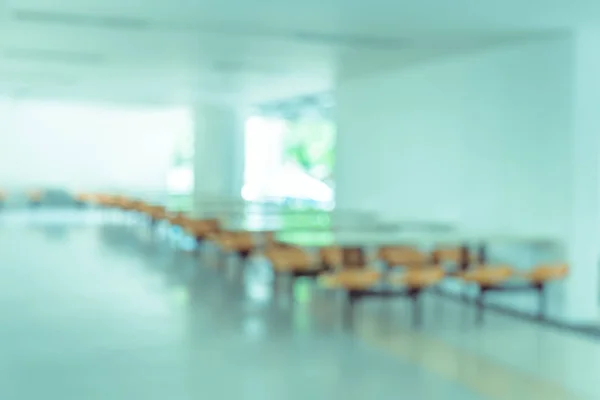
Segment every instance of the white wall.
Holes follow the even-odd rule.
[[[240,198],[244,179],[244,115],[235,107],[212,104],[198,104],[194,111],[195,165],[194,164],[195,196],[199,200],[206,197],[213,197]]]
[[[23,190],[40,187],[58,187],[70,190],[163,190],[166,183],[166,174],[171,165],[175,140],[181,129],[186,129],[186,110],[147,109],[43,102],[5,100],[0,109],[0,118],[2,122],[2,132],[0,136],[0,187],[10,190]]]
[[[338,130],[336,177],[337,204],[342,207],[374,209],[390,219],[432,219],[454,222],[465,228],[555,234],[565,228],[565,216],[555,212],[569,200],[560,188],[567,184],[564,151],[570,128],[572,76],[571,38],[562,38],[502,47],[411,66],[339,83],[336,94]]]

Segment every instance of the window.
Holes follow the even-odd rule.
[[[314,205],[332,205],[334,198],[333,172],[335,144],[335,127],[332,120],[318,109],[306,108],[284,115],[270,114],[256,115],[248,119],[246,126],[246,146],[245,183],[242,195],[246,200],[277,199],[285,202]]]

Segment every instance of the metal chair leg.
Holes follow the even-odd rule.
[[[204,239],[201,237],[196,237],[195,239],[196,243],[195,252],[196,256],[199,257],[201,256],[201,251],[204,244]]]
[[[546,294],[545,285],[541,283],[535,285],[535,287],[538,293],[538,319],[542,319],[545,318],[547,305],[547,298]]]
[[[272,284],[272,294],[273,298],[276,297],[278,291],[279,283],[279,273],[273,271]]]
[[[237,279],[241,282],[243,282],[249,258],[251,254],[251,250],[242,250],[237,252],[238,260],[238,262],[236,274]]]
[[[356,302],[358,298],[355,292],[349,291],[347,294],[347,300],[345,303],[345,308],[343,317],[344,319],[343,323],[345,328],[351,329],[354,324],[354,311]]]
[[[289,297],[293,304],[295,301],[295,292],[296,282],[298,278],[299,277],[295,274],[293,273],[289,275],[288,289],[287,287]]]
[[[228,265],[227,264],[228,258],[228,254],[226,251],[220,250],[219,251],[217,255],[217,266],[218,270],[224,273],[226,272],[225,270]]]
[[[479,292],[476,303],[477,309],[476,323],[479,325],[483,324],[484,318],[484,299],[486,291],[486,287],[480,287]]]
[[[410,299],[411,297],[413,311],[412,312],[412,321],[413,327],[417,327],[421,326],[422,322],[422,304],[420,296],[421,292],[420,290],[414,290],[409,293]]]
[[[444,316],[444,303],[443,299],[439,296],[442,293],[439,287],[433,287],[432,289],[434,293],[438,294],[438,296],[436,296],[435,303],[436,303],[435,308],[435,314],[436,322],[439,322],[443,320]]]

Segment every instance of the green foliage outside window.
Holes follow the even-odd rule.
[[[284,145],[284,156],[286,160],[293,162],[300,167],[307,173],[316,178],[326,182],[330,182],[333,169],[334,161],[335,131],[333,123],[327,119],[303,119],[289,123],[288,127],[289,129],[285,136]]]

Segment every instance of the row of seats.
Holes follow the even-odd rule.
[[[133,199],[123,196],[105,194],[87,193],[81,193],[76,196],[78,202],[84,204],[93,205],[108,209],[116,209],[129,212],[135,212],[147,217],[153,225],[161,221],[165,221],[174,226],[179,226],[191,236],[200,241],[219,231],[218,220],[214,219],[204,219],[198,220],[190,218],[181,213],[168,212],[165,206],[148,203],[138,199]]]
[[[26,196],[29,202],[32,203],[40,203],[42,200],[44,196],[44,191],[40,190],[31,190],[26,192]],[[4,202],[7,201],[10,196],[10,193],[5,191],[0,190],[0,202]]]
[[[403,244],[381,246],[373,259],[367,260],[365,249],[358,247],[327,246],[316,251],[277,241],[275,232],[225,231],[217,219],[192,219],[180,213],[170,213],[162,206],[148,204],[142,201],[119,196],[101,195],[79,195],[80,201],[137,213],[147,216],[151,222],[165,221],[174,226],[178,226],[197,241],[199,245],[209,240],[220,249],[222,255],[236,254],[243,261],[253,254],[261,254],[269,260],[276,276],[287,275],[294,279],[302,277],[316,278],[325,287],[346,291],[348,300],[347,319],[351,320],[353,308],[357,301],[369,297],[388,297],[405,296],[413,301],[415,325],[421,321],[420,297],[425,290],[436,287],[445,279],[457,279],[466,286],[476,286],[479,290],[475,301],[478,309],[477,320],[483,322],[484,296],[490,292],[529,290],[536,292],[539,297],[539,317],[543,319],[545,310],[545,288],[549,282],[563,278],[568,274],[568,265],[561,263],[540,265],[525,271],[506,265],[496,265],[487,263],[465,246],[437,248],[427,252]]]
[[[547,283],[566,277],[568,273],[568,267],[565,263],[543,264],[528,270],[523,270],[504,264],[488,264],[479,259],[479,255],[473,253],[467,247],[439,248],[431,252],[424,252],[412,247],[401,245],[388,245],[379,247],[374,260],[367,261],[363,248],[343,248],[338,246],[322,248],[317,258],[311,258],[306,250],[292,246],[270,249],[266,253],[277,272],[297,272],[316,271],[327,286],[346,290],[349,294],[350,302],[366,297],[379,296],[406,295],[417,301],[423,290],[436,286],[445,278],[458,279],[466,287],[475,285],[478,289],[476,301],[478,309],[477,322],[483,321],[484,297],[488,292],[536,291],[539,299],[538,318],[545,318],[545,291]],[[388,287],[404,289],[401,291],[387,291]],[[414,320],[418,321],[420,317],[416,315]]]

